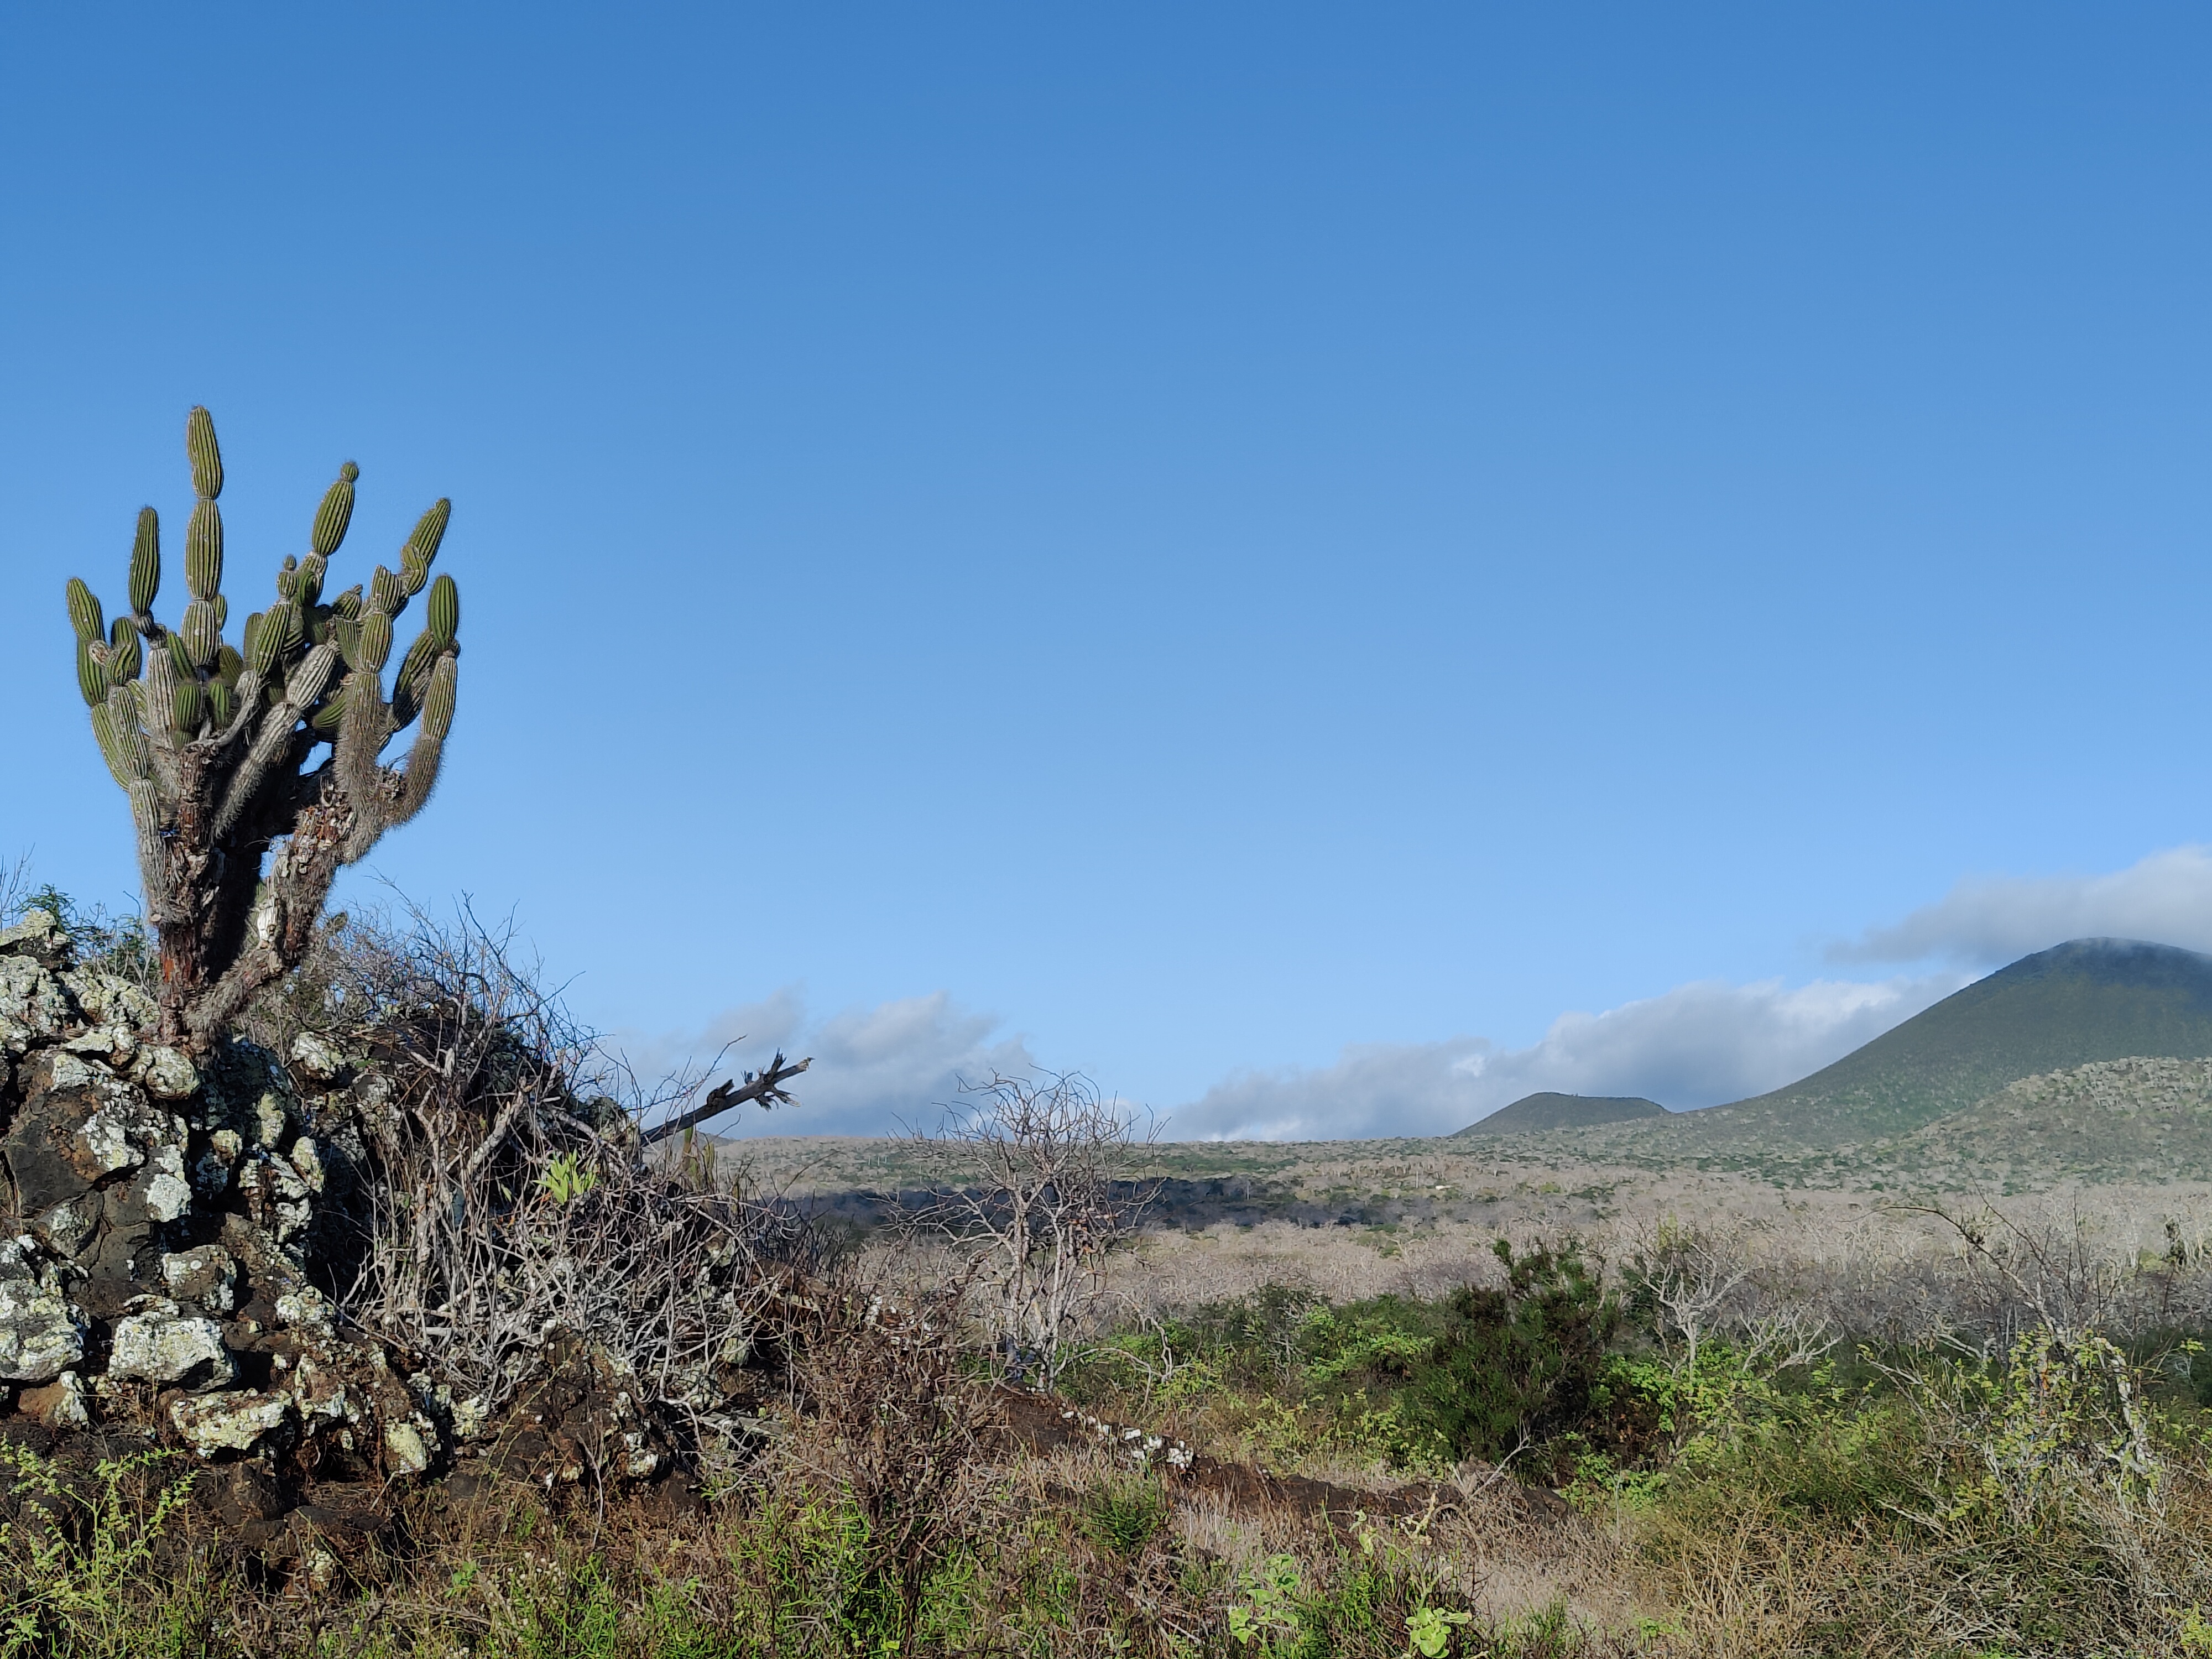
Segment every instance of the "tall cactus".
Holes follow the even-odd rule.
[[[433,791],[455,708],[459,599],[450,575],[429,576],[451,511],[443,499],[424,514],[400,551],[398,572],[379,565],[370,583],[323,599],[326,567],[349,529],[359,469],[347,461],[314,514],[306,558],[284,557],[270,609],[246,616],[234,646],[226,637],[222,459],[208,410],[191,410],[185,440],[196,500],[187,528],[184,571],[189,599],[173,628],[152,614],[162,577],[158,516],[150,506],[140,511],[128,569],[128,611],[108,626],[100,602],[81,579],[66,585],[78,682],[103,758],[131,803],[147,910],[160,939],[164,1041],[204,1049],[253,995],[304,957],[338,868],[364,857],[385,831],[418,813]],[[426,625],[401,659],[387,699],[384,675],[397,618],[427,585]],[[382,751],[410,724],[417,727],[403,767],[383,764]]]

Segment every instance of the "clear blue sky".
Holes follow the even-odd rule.
[[[1346,1044],[1537,1043],[1563,1011],[1610,1009],[1692,983],[1835,979],[1826,951],[1983,875],[2095,874],[2207,838],[2212,13],[2197,7],[1875,7],[11,8],[0,21],[0,678],[8,696],[0,843],[83,895],[131,901],[128,818],[83,727],[59,589],[80,571],[113,599],[139,504],[182,520],[184,410],[210,404],[226,447],[231,589],[256,601],[342,459],[363,467],[349,581],[447,493],[467,653],[447,782],[375,865],[411,894],[514,913],[593,1020],[678,1035],[782,994],[793,1032],[904,1001],[1170,1109],[1245,1067],[1328,1066]]]

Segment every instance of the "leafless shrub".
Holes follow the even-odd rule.
[[[1953,1237],[1955,1247],[1948,1335],[1971,1337],[1994,1352],[2025,1330],[2042,1328],[2066,1343],[2100,1332],[2126,1336],[2201,1319],[2212,1302],[2212,1278],[2204,1250],[2179,1218],[2166,1218],[2163,1249],[2148,1249],[2117,1225],[2120,1218],[2084,1207],[2080,1192],[2007,1206],[1988,1200],[1964,1206],[1928,1204],[1906,1206]]]
[[[860,1595],[870,1622],[890,1625],[899,1655],[915,1651],[927,1579],[950,1552],[970,1537],[995,1480],[996,1416],[983,1384],[963,1372],[960,1334],[967,1320],[968,1276],[911,1275],[903,1284],[882,1271],[867,1277],[848,1270],[823,1302],[823,1312],[805,1334],[795,1367],[809,1418],[790,1453],[804,1470],[849,1499],[866,1525]]]
[[[1679,1376],[1697,1379],[1700,1352],[1717,1338],[1728,1340],[1736,1370],[1759,1374],[1808,1364],[1835,1345],[1838,1336],[1799,1275],[1795,1260],[1756,1228],[1741,1222],[1687,1223],[1670,1214],[1640,1227],[1633,1237],[1625,1271],[1629,1285],[1650,1306],[1660,1343]]]
[[[1074,1354],[1071,1341],[1101,1304],[1102,1277],[1109,1251],[1132,1236],[1157,1184],[1134,1179],[1137,1154],[1158,1133],[1135,1133],[1140,1119],[1075,1073],[1028,1079],[997,1074],[971,1088],[934,1132],[916,1132],[913,1142],[931,1178],[927,1192],[902,1217],[908,1236],[940,1240],[980,1273],[992,1350],[1002,1376],[1050,1387]]]
[[[0,861],[0,927],[11,926],[21,920],[32,885],[30,878],[31,859],[28,853],[21,853],[11,861]]]
[[[600,1345],[662,1402],[697,1412],[710,1409],[764,1334],[791,1273],[811,1265],[811,1236],[792,1213],[687,1182],[681,1170],[649,1169],[641,1156],[636,1115],[662,1101],[619,1102],[605,1090],[625,1084],[515,951],[511,932],[486,929],[471,915],[443,927],[416,914],[404,932],[356,923],[325,947],[306,988],[316,1005],[265,1013],[273,1021],[319,1018],[373,1056],[360,1122],[364,1198],[355,1275],[341,1302],[352,1322],[407,1352],[478,1411],[493,1411],[511,1397],[555,1331]]]

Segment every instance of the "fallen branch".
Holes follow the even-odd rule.
[[[781,1086],[787,1079],[808,1070],[811,1057],[788,1065],[779,1050],[764,1073],[745,1073],[742,1085],[732,1079],[716,1086],[700,1107],[644,1130],[641,1141],[647,1146],[684,1132],[747,1102],[758,1101],[764,1109],[790,1103],[792,1097]]]

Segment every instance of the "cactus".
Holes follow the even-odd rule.
[[[351,520],[358,467],[346,461],[314,514],[306,558],[283,560],[270,608],[246,617],[235,644],[223,637],[230,607],[223,592],[222,464],[211,416],[195,407],[186,422],[186,448],[196,499],[186,532],[185,576],[191,599],[173,628],[152,614],[161,579],[158,515],[150,506],[139,514],[128,568],[128,611],[109,628],[99,599],[81,579],[66,586],[77,678],[103,761],[132,805],[147,913],[161,939],[163,1040],[198,1052],[209,1048],[253,995],[304,957],[338,869],[365,856],[380,836],[421,811],[434,789],[455,707],[459,599],[450,574],[429,578],[451,513],[443,499],[424,514],[401,549],[398,572],[377,566],[372,580],[323,600],[327,561],[339,550]],[[403,656],[387,699],[384,682],[398,617],[428,583],[428,624]],[[403,765],[386,765],[382,752],[410,724],[416,727]]]

